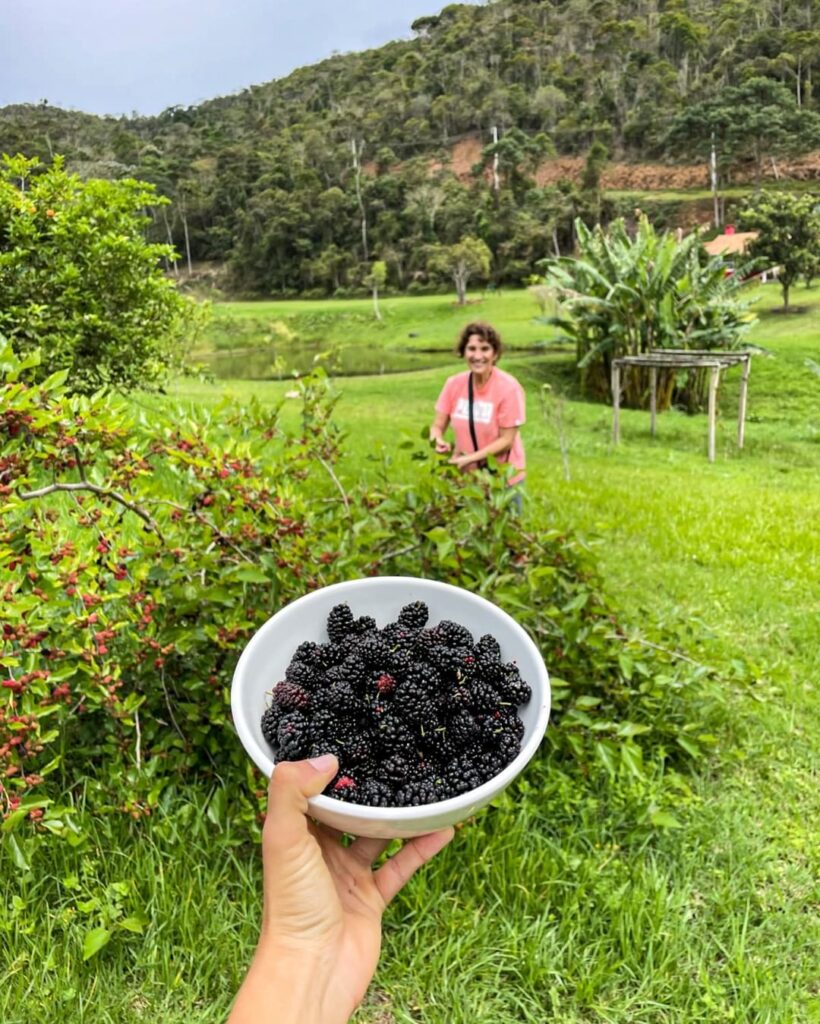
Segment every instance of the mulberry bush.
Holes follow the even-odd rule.
[[[312,588],[373,573],[436,578],[484,594],[517,618],[539,644],[553,678],[554,714],[544,752],[584,772],[642,774],[650,761],[696,757],[701,750],[693,694],[702,683],[689,664],[627,635],[607,600],[585,548],[557,531],[529,530],[511,507],[502,479],[482,473],[462,476],[424,450],[411,451],[410,483],[386,475],[384,480],[345,486],[343,439],[333,424],[333,390],[320,372],[300,382],[302,404],[297,426],[286,430],[279,409],[230,404],[194,415],[157,402],[152,412],[104,393],[88,397],[67,394],[62,372],[36,384],[32,356],[21,362],[0,340],[0,623],[0,813],[15,829],[27,820],[44,837],[70,832],[65,796],[82,786],[93,806],[119,808],[137,817],[151,812],[166,792],[185,783],[230,781],[249,796],[234,802],[252,818],[262,789],[234,734],[229,712],[229,686],[237,656],[252,633],[279,607]]]

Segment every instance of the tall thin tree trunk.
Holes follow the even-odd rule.
[[[710,179],[713,198],[714,218],[715,228],[719,227],[721,223],[718,192],[717,173],[717,161],[714,131],[711,138],[710,161]]]
[[[163,220],[165,225],[168,243],[173,249],[173,238],[169,221],[167,215],[166,206],[161,206]],[[176,258],[172,255],[172,263],[174,275],[178,277],[178,267]]]
[[[185,247],[186,253],[188,271],[189,275],[192,275],[192,260],[186,210],[185,207],[184,198],[183,197],[181,212],[183,226]]]
[[[359,159],[361,152],[357,147],[356,139],[352,139],[351,142],[354,164],[356,197],[361,217],[361,229],[363,249],[363,257],[365,261],[369,260],[366,214],[362,196],[360,178],[361,169]]]

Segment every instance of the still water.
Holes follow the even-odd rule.
[[[330,350],[318,343],[302,342],[277,349],[269,345],[248,347],[194,354],[190,360],[192,364],[202,365],[218,379],[270,380],[287,379],[295,373],[302,374],[309,372],[319,363],[333,376],[349,376],[398,373],[448,366],[455,373],[461,364],[459,358],[451,351],[360,345],[346,345]],[[530,349],[519,349],[505,352],[505,361],[541,350],[538,346]]]
[[[294,373],[304,374],[320,363],[332,374],[350,376],[405,372],[455,364],[458,358],[448,351],[427,351],[360,345],[345,346],[329,351],[317,343],[300,343],[277,350],[269,345],[227,350],[194,355],[190,362],[203,365],[219,379],[271,380],[288,378]]]

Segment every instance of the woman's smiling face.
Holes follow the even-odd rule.
[[[464,351],[464,357],[471,370],[479,377],[488,376],[498,357],[492,344],[479,335],[475,334],[468,338]]]

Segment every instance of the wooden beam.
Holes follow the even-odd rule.
[[[620,438],[620,424],[619,419],[620,397],[620,366],[618,362],[613,361],[611,373],[611,385],[613,400],[613,416],[612,441],[614,445],[619,444]]]
[[[745,422],[747,403],[748,382],[750,373],[751,363],[751,355],[748,354],[744,362],[740,385],[739,398],[738,429],[738,446],[741,450],[744,446],[745,428]]]
[[[708,397],[708,458],[710,462],[715,462],[715,445],[716,423],[717,395],[719,380],[720,366],[713,366],[710,371],[710,375]]]

